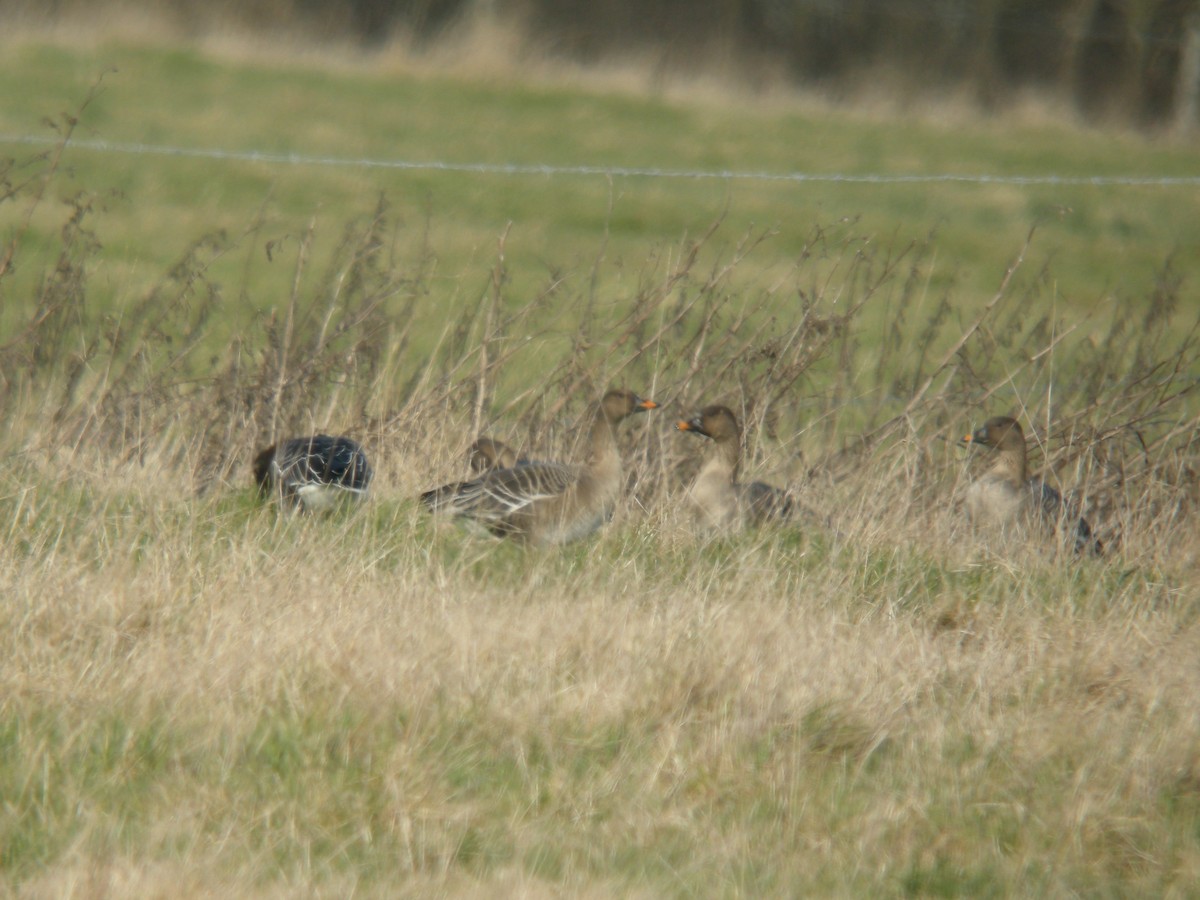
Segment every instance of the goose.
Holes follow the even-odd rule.
[[[262,450],[253,461],[254,474],[261,496],[274,491],[291,506],[304,511],[316,511],[330,509],[344,499],[362,500],[366,495],[373,473],[362,447],[350,438],[318,434],[313,436],[290,439]]]
[[[491,470],[509,468],[516,466],[529,464],[529,460],[522,457],[518,457],[516,452],[508,445],[498,440],[488,437],[480,437],[471,446],[468,452],[468,461],[470,469],[474,472],[481,474]]]
[[[1076,553],[1103,554],[1102,543],[1094,537],[1090,524],[1056,489],[1039,477],[1028,477],[1026,441],[1021,425],[1012,417],[998,416],[989,419],[978,429],[962,438],[962,444],[984,448],[989,452],[990,463],[984,473],[973,481],[967,491],[965,500],[968,517],[974,522],[1004,529],[1015,527],[1022,528],[1035,521],[1044,532],[1066,527]]]
[[[654,401],[642,399],[629,390],[610,390],[597,405],[590,428],[588,461],[581,467],[551,462],[535,462],[490,470],[471,480],[444,485],[421,494],[420,501],[433,512],[445,512],[482,526],[492,534],[543,545],[566,543],[589,535],[610,517],[622,487],[621,464],[615,429],[626,417],[658,407]]]
[[[759,481],[744,483],[737,481],[741,450],[741,430],[735,414],[724,405],[705,406],[691,419],[678,421],[676,429],[712,440],[712,448],[689,490],[689,496],[701,523],[711,528],[723,529],[745,525],[759,526],[766,523],[815,518],[814,514],[795,501],[788,492]]]

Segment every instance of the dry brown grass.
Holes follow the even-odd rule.
[[[895,891],[913,877],[1014,892],[1125,889],[1152,892],[1187,885],[1199,861],[1195,840],[1196,644],[1195,535],[1157,548],[1154,566],[1126,558],[1077,565],[1033,550],[1013,558],[946,541],[958,528],[951,509],[913,523],[899,510],[853,518],[838,538],[759,536],[701,546],[672,511],[625,512],[597,541],[575,551],[528,552],[430,527],[415,507],[384,486],[372,509],[333,522],[282,518],[247,504],[173,496],[167,471],[114,482],[109,472],[81,466],[70,473],[32,472],[14,513],[11,481],[4,502],[13,523],[5,539],[3,689],[9,822],[10,871],[33,895],[158,896],[169,882],[189,894],[389,893],[398,877],[418,891],[538,893]]]
[[[502,251],[480,305],[444,328],[422,315],[423,271],[393,267],[387,205],[346,229],[326,272],[309,273],[311,235],[278,250],[294,260],[292,297],[217,355],[203,341],[216,293],[204,261],[226,245],[206,238],[117,327],[89,313],[87,216],[81,199],[25,325],[1,345],[5,467],[0,475],[0,786],[0,843],[7,889],[22,896],[631,895],[1187,893],[1200,871],[1198,562],[1195,333],[1180,332],[1179,288],[1165,271],[1147,316],[1081,339],[1053,319],[1030,320],[1038,295],[1016,296],[1007,277],[977,321],[956,322],[953,299],[917,307],[928,247],[890,251],[814,229],[809,251],[778,289],[748,296],[737,281],[765,233],[722,244],[719,228],[648,264],[621,305],[554,284],[525,301],[506,296]],[[466,444],[485,428],[550,457],[569,452],[583,407],[609,383],[627,383],[663,402],[662,414],[626,432],[631,492],[611,526],[586,544],[542,552],[474,538],[425,518],[412,497],[464,469]],[[968,472],[952,438],[996,408],[1021,412],[1044,462],[1091,510],[1111,550],[1098,562],[1034,545],[988,546],[964,530],[954,499]],[[674,415],[700,402],[727,402],[747,421],[748,469],[793,484],[834,522],[829,533],[752,533],[707,541],[692,532],[678,494],[694,462],[694,447],[670,429]],[[367,507],[329,519],[290,517],[255,502],[246,469],[253,448],[278,436],[321,427],[362,436],[379,472]],[[864,334],[857,311],[884,301],[895,311],[889,334]],[[15,188],[10,203],[41,202]]]

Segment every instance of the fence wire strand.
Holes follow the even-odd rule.
[[[123,155],[179,157],[283,165],[465,173],[510,176],[581,176],[812,183],[881,184],[914,184],[937,183],[1080,186],[1200,186],[1200,175],[1150,175],[1128,174],[1094,175],[972,173],[930,173],[778,172],[725,169],[675,169],[662,167],[586,164],[463,162],[444,160],[415,160],[342,157],[232,149],[194,147],[72,138],[67,143],[68,149]],[[52,145],[59,141],[53,137],[33,135],[0,135],[1,145]]]

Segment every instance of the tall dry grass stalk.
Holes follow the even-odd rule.
[[[769,231],[722,244],[720,225],[650,261],[626,294],[602,278],[552,279],[532,298],[507,295],[502,237],[481,298],[445,321],[422,263],[407,269],[390,256],[395,228],[386,202],[344,230],[325,270],[312,272],[317,229],[269,249],[292,263],[288,298],[216,353],[204,340],[224,294],[209,265],[238,239],[202,237],[153,290],[116,315],[89,308],[88,259],[97,244],[87,197],[70,206],[60,248],[22,325],[0,345],[4,467],[0,477],[0,792],[0,843],[8,889],[30,896],[504,893],[516,895],[1186,892],[1200,872],[1197,643],[1197,335],[1180,329],[1179,286],[1167,266],[1143,314],[1085,334],[1042,313],[1041,279],[1020,280],[1021,248],[991,302],[976,312],[924,295],[931,249],[921,242],[895,251],[816,227],[793,272],[770,289],[748,294],[737,279]],[[626,433],[631,489],[613,524],[588,544],[541,552],[477,539],[430,523],[412,500],[418,490],[463,472],[466,445],[484,428],[542,457],[569,454],[585,407],[610,384],[629,384],[663,402],[663,413]],[[1036,546],[991,547],[968,534],[954,504],[967,472],[954,438],[993,412],[1017,412],[1031,427],[1033,456],[1087,507],[1111,550],[1104,561],[1082,561]],[[711,401],[729,404],[745,422],[748,469],[794,486],[833,521],[828,533],[764,532],[712,539],[693,534],[679,496],[696,458],[670,426],[676,414]],[[380,473],[366,509],[328,519],[281,515],[253,501],[247,469],[253,449],[278,437],[318,429],[351,432],[365,441]],[[45,199],[37,181],[15,186],[8,173],[2,202],[27,214]],[[37,265],[17,228],[3,258]],[[884,306],[882,334],[862,325]]]

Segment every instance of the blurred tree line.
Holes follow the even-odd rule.
[[[833,91],[856,89],[880,79],[911,89],[970,89],[981,103],[992,107],[1022,89],[1033,88],[1071,98],[1091,116],[1133,116],[1148,124],[1162,122],[1175,110],[1187,37],[1200,0],[631,0],[516,0],[539,35],[570,57],[596,58],[638,44],[660,47],[677,56],[702,53],[721,41],[750,56],[765,55],[783,63],[793,80]]]
[[[1200,0],[240,0],[158,0],[154,3],[193,23],[215,15],[254,28],[288,28],[374,45],[402,35],[419,44],[436,41],[449,27],[474,15],[512,22],[539,47],[558,57],[590,63],[635,53],[660,60],[664,68],[703,69],[706,59],[716,53],[751,64],[765,63],[800,85],[816,86],[836,96],[883,84],[885,91],[965,90],[990,109],[1027,88],[1070,100],[1090,118],[1117,118],[1153,127],[1178,117],[1183,103],[1194,116],[1200,49],[1195,46]],[[105,0],[76,0],[86,7],[102,6]],[[50,0],[50,6],[70,6],[70,0]]]

